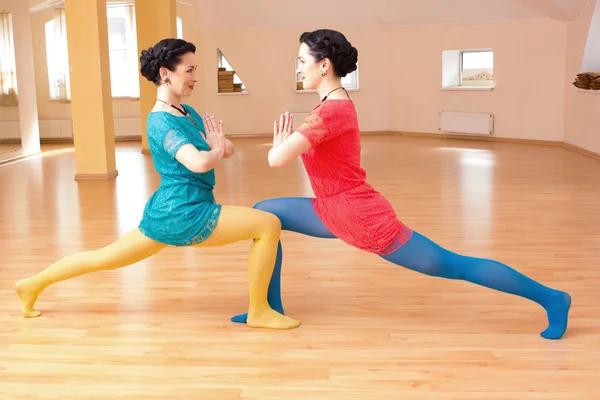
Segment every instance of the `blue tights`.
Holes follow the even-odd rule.
[[[568,294],[545,286],[527,277],[504,264],[491,260],[460,255],[447,250],[415,231],[406,244],[392,254],[381,257],[397,265],[431,276],[468,281],[486,287],[526,298],[537,303],[547,311],[548,327],[541,333],[542,337],[549,339],[560,339],[566,330],[571,298]],[[280,198],[262,201],[256,204],[254,208],[266,211],[278,216],[282,224],[282,229],[320,238],[336,238],[323,224],[315,212],[309,198]],[[272,308],[282,313],[284,312],[281,297],[280,281],[282,264],[282,248],[279,242],[275,266],[268,292],[268,300]],[[232,317],[233,322],[246,322],[246,313]]]

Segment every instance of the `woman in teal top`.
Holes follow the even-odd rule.
[[[201,173],[191,171],[174,158],[177,152],[184,144],[191,144],[199,151],[210,152],[211,148],[204,137],[206,135],[202,119],[190,105],[181,105],[182,109],[192,118],[175,115],[168,111],[154,111],[148,115],[148,138],[155,169],[161,176],[160,187],[147,202],[139,229],[145,235],[157,241],[176,246],[186,246],[202,243],[212,232],[217,224],[221,208],[215,201],[213,190],[215,183],[215,175],[214,170]]]
[[[92,272],[118,268],[133,264],[159,252],[167,246],[219,246],[253,238],[248,267],[250,300],[248,322],[249,326],[279,329],[295,328],[301,323],[273,310],[267,302],[267,291],[274,266],[281,226],[279,219],[273,214],[247,207],[220,205],[216,203],[213,193],[215,182],[214,168],[222,159],[232,156],[234,152],[233,144],[224,137],[222,122],[216,124],[212,116],[201,117],[191,106],[181,104],[180,99],[191,94],[197,81],[196,74],[195,45],[179,39],[164,39],[151,48],[142,52],[140,60],[141,74],[157,86],[157,102],[147,118],[147,132],[155,169],[161,176],[160,186],[147,203],[139,226],[100,250],[77,253],[66,257],[33,276],[16,282],[16,291],[21,301],[23,317],[38,317],[41,313],[33,308],[40,292],[51,284]]]

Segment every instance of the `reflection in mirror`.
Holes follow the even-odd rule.
[[[11,13],[0,10],[0,159],[10,158],[11,152],[16,154],[22,149],[21,140],[21,132],[19,118],[18,95],[13,29],[13,25]]]

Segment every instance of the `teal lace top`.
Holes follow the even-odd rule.
[[[161,175],[160,186],[147,202],[139,228],[141,232],[150,238],[163,243],[176,246],[185,246],[201,243],[211,234],[217,224],[221,209],[220,205],[216,204],[213,192],[215,181],[214,170],[203,173],[194,173],[174,158],[176,153],[184,144],[192,144],[199,150],[211,150],[198,131],[205,132],[201,117],[191,106],[183,105],[189,112],[188,116],[178,116],[165,112],[150,112],[147,119],[147,129],[149,145],[155,170]]]

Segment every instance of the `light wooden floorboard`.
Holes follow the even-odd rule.
[[[0,275],[0,399],[202,399],[367,400],[591,400],[600,398],[600,390],[594,380],[600,378],[600,211],[600,162],[560,147],[380,135],[363,138],[363,162],[369,182],[389,198],[403,221],[452,251],[500,260],[545,284],[567,291],[574,297],[569,329],[562,341],[547,341],[538,336],[546,325],[543,309],[529,301],[466,283],[421,276],[335,240],[310,238],[284,231],[283,295],[287,314],[302,321],[300,329],[285,331],[260,330],[229,322],[230,315],[245,311],[247,304],[246,264],[249,242],[211,249],[171,248],[128,268],[87,275],[52,286],[43,292],[36,306],[45,314],[35,319],[21,319],[14,282],[73,252],[97,249],[138,225],[146,201],[160,182],[149,157],[140,154],[140,143],[117,144],[118,178],[108,181],[76,182],[71,145],[46,145],[44,155],[0,167],[0,241],[3,254]],[[268,197],[309,196],[313,193],[300,162],[283,169],[270,169],[266,163],[269,139],[234,139],[239,153],[218,168],[216,195],[220,203],[250,206]]]

